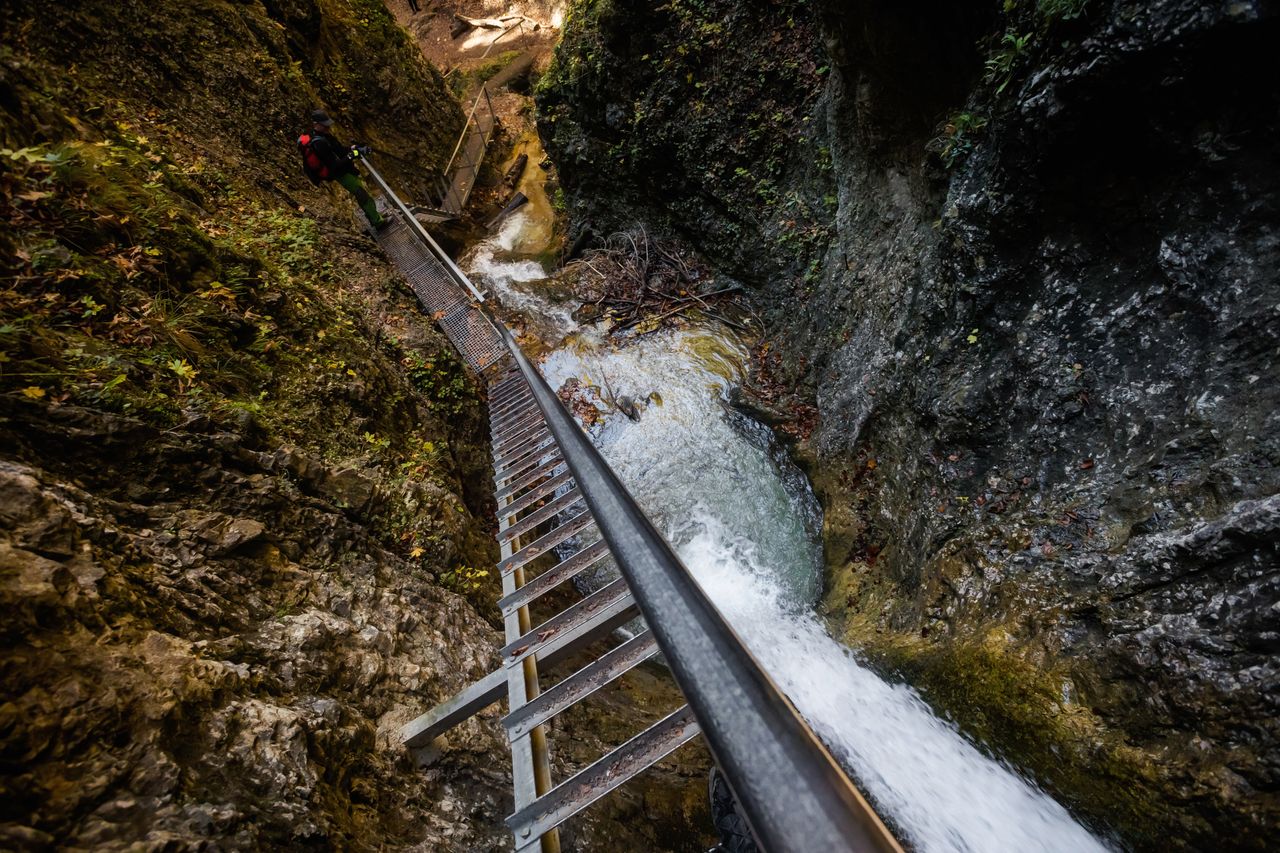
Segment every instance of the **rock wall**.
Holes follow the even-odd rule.
[[[573,5],[556,62],[540,87],[540,126],[575,215],[600,233],[638,218],[684,238],[753,288],[767,325],[747,406],[789,428],[824,502],[829,573],[824,606],[836,631],[882,666],[903,673],[976,738],[1029,770],[1089,821],[1135,848],[1206,847],[1229,835],[1240,848],[1262,849],[1277,825],[1277,650],[1270,627],[1280,587],[1277,398],[1277,95],[1268,66],[1280,41],[1280,23],[1269,3],[1010,2],[973,8],[937,2],[647,4],[597,1]]]
[[[0,848],[135,849],[139,847],[502,849],[510,800],[504,736],[492,714],[462,727],[439,762],[421,769],[393,738],[399,726],[497,665],[499,634],[479,610],[497,596],[475,573],[494,563],[485,417],[474,383],[360,225],[346,196],[310,187],[300,173],[294,139],[317,103],[331,110],[345,133],[432,165],[447,159],[462,116],[436,74],[373,1],[5,4],[0,79],[0,601],[5,614],[0,670]],[[427,172],[389,167],[407,186]]]
[[[358,849],[426,843],[432,849],[471,850],[501,847],[507,780],[499,759],[505,743],[491,721],[463,728],[441,763],[421,772],[394,739],[396,727],[496,664],[497,632],[417,561],[398,554],[376,533],[375,515],[393,504],[421,505],[453,549],[473,522],[457,499],[428,484],[397,494],[352,469],[337,470],[294,450],[258,449],[235,433],[163,433],[134,421],[66,406],[41,419],[5,406],[5,445],[29,450],[40,465],[0,462],[0,598],[5,609],[3,809],[0,834],[7,849],[83,848],[108,849],[212,841],[229,850],[327,845]]]

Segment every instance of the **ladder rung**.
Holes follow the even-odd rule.
[[[517,500],[506,506],[500,507],[497,514],[499,523],[530,507],[539,499],[545,497],[572,480],[572,472],[566,471],[540,484],[523,495]]]
[[[491,434],[496,435],[502,432],[510,431],[511,427],[517,424],[531,415],[540,411],[534,400],[520,400],[513,407],[500,413],[491,413],[490,418]]]
[[[503,467],[495,471],[495,484],[499,484],[506,480],[523,473],[527,469],[541,464],[550,455],[560,456],[558,448],[552,440],[540,445],[529,451],[518,458],[513,460]]]
[[[529,400],[521,400],[510,408],[501,412],[490,412],[490,421],[491,435],[495,435],[505,430],[512,424],[538,410],[536,404]]]
[[[538,838],[581,810],[629,780],[698,735],[700,730],[691,709],[686,705],[560,784],[508,818],[506,822],[517,838]]]
[[[523,381],[523,374],[517,369],[513,369],[507,373],[504,377],[499,378],[489,389],[489,394],[490,398],[502,393],[504,389],[509,389],[517,383]]]
[[[501,561],[497,567],[502,574],[506,574],[534,559],[595,523],[590,513],[584,510],[583,512]]]
[[[536,405],[530,393],[518,393],[507,400],[490,408],[490,421],[498,421],[510,418],[512,414],[530,404]]]
[[[540,434],[536,434],[521,443],[509,447],[502,451],[495,452],[494,459],[495,470],[504,467],[510,467],[511,462],[521,459],[529,454],[529,452],[543,448],[553,443],[552,439],[545,429]]]
[[[527,388],[515,388],[498,396],[490,396],[488,403],[491,416],[508,413],[518,403],[531,399],[532,395]]]
[[[498,536],[498,544],[504,544],[533,529],[564,511],[572,508],[583,501],[581,494],[576,488],[501,531]]]
[[[495,499],[499,501],[514,495],[521,490],[535,483],[541,478],[547,476],[558,466],[564,464],[562,459],[557,459],[545,463],[521,478],[521,479],[499,490],[495,495]]]
[[[493,428],[491,432],[491,447],[496,451],[513,440],[528,434],[537,427],[545,423],[539,411],[535,410],[526,413],[523,417],[506,425]]]
[[[412,739],[412,747],[424,744],[482,708],[499,700],[507,693],[509,670],[503,666],[401,729],[405,737]],[[557,637],[545,646],[538,659],[540,671],[545,672],[564,662],[573,660],[593,643],[603,639],[633,617],[625,614],[593,625],[590,630],[575,636]]]
[[[498,605],[504,616],[511,612],[529,603],[566,580],[575,576],[598,562],[610,553],[607,544],[602,538],[580,550],[557,565],[539,575],[499,601]]]
[[[501,445],[492,449],[495,459],[506,459],[515,458],[523,454],[520,452],[531,448],[539,441],[548,436],[549,430],[545,423],[539,423],[534,428],[525,430],[521,434],[513,436],[509,439],[504,441]]]
[[[618,578],[563,611],[525,634],[509,642],[502,650],[502,657],[506,666],[510,667],[529,656],[538,653],[541,647],[554,637],[563,633],[572,635],[584,629],[593,621],[609,617],[636,606],[624,579]]]
[[[535,404],[530,403],[515,410],[511,416],[491,417],[490,424],[490,434],[493,438],[510,431],[511,427],[535,414],[540,414],[540,411]]]
[[[514,380],[496,389],[489,394],[489,403],[491,408],[496,408],[504,406],[521,395],[530,393],[528,385],[521,380]]]
[[[525,387],[511,390],[499,398],[490,397],[488,403],[491,417],[504,413],[509,413],[513,406],[532,399],[532,391]]]
[[[491,388],[487,396],[488,401],[491,408],[505,404],[516,397],[530,392],[530,387],[521,376],[513,380],[508,380],[495,389]]]
[[[510,740],[525,734],[629,671],[658,652],[656,641],[651,632],[646,630],[610,651],[593,662],[557,684],[503,719]]]

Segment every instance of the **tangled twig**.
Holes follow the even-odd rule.
[[[584,303],[593,306],[599,316],[610,320],[610,334],[638,328],[635,334],[643,334],[657,329],[666,321],[690,309],[699,309],[734,328],[743,328],[714,310],[712,300],[730,300],[741,288],[737,285],[712,289],[715,282],[708,269],[690,253],[673,243],[651,239],[643,226],[630,231],[617,233],[609,237],[602,247],[568,266],[577,272]]]

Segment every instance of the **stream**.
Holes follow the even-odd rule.
[[[598,390],[606,401],[628,396],[640,409],[635,422],[611,406],[591,431],[599,449],[759,661],[908,844],[919,851],[1100,851],[1107,848],[1071,817],[1067,810],[1008,765],[989,757],[933,711],[909,685],[885,681],[827,633],[813,612],[822,579],[821,510],[805,478],[774,445],[768,430],[726,406],[731,388],[741,381],[748,350],[730,331],[715,325],[657,332],[622,346],[608,342],[599,329],[575,327],[570,308],[538,293],[543,268],[520,253],[529,217],[520,212],[472,252],[465,265],[477,284],[486,285],[503,305],[527,316],[530,330],[551,348],[541,368],[553,389],[573,378]]]

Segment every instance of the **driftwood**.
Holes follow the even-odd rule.
[[[510,30],[528,21],[532,22],[523,15],[512,15],[499,18],[473,18],[459,14],[455,14],[451,30],[451,37],[455,39],[464,33],[472,29],[487,29]]]
[[[492,230],[494,226],[520,207],[527,203],[528,199],[523,192],[516,192],[500,212],[493,217],[486,225],[486,230]]]
[[[578,272],[583,303],[593,306],[598,315],[611,321],[610,334],[635,329],[635,334],[645,334],[661,327],[667,321],[694,308],[740,331],[744,327],[713,310],[714,302],[727,300],[742,289],[738,285],[716,288],[707,268],[689,253],[674,244],[652,240],[642,227],[633,231],[614,234],[606,240],[604,246],[567,265]]]
[[[528,154],[522,153],[515,160],[505,174],[503,180],[504,184],[508,187],[514,189],[522,176],[528,162]]]

